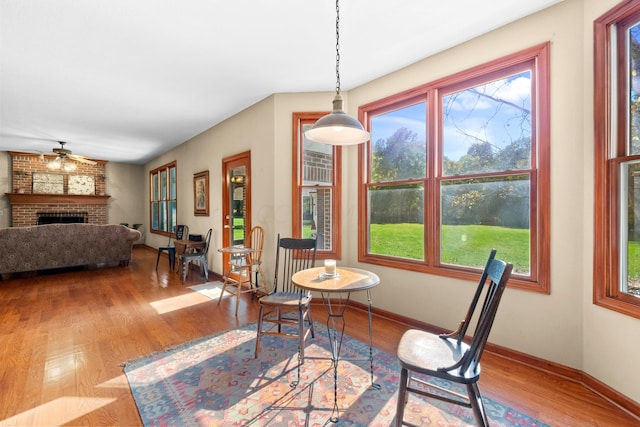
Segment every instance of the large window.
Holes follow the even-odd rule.
[[[594,303],[636,317],[640,318],[640,2],[624,2],[595,21],[594,65],[594,79],[595,207],[594,266]]]
[[[318,242],[317,258],[340,258],[341,252],[340,230],[341,226],[340,218],[341,176],[341,148],[311,141],[304,137],[304,132],[312,126],[316,121],[327,113],[293,113],[293,191],[292,198],[293,214],[293,237],[317,238]]]
[[[176,170],[176,162],[172,162],[155,169],[150,172],[150,215],[151,231],[155,233],[167,235],[175,233],[175,229],[177,220],[177,193]]]
[[[548,43],[361,107],[360,116],[372,134],[371,141],[360,148],[360,232],[359,261],[462,278],[477,277],[477,271],[483,268],[491,248],[496,248],[500,258],[514,263],[514,274],[509,286],[549,293],[549,174]]]

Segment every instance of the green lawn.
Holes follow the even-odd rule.
[[[495,247],[498,251],[498,258],[514,263],[514,270],[519,273],[528,273],[530,264],[529,257],[529,230],[477,225],[467,225],[463,226],[442,226],[442,263],[480,267],[484,267],[490,250]],[[424,253],[423,234],[423,226],[419,224],[371,224],[371,234],[370,253],[385,254],[413,259],[423,259]]]
[[[483,268],[491,249],[496,248],[500,259],[513,263],[515,272],[523,274],[529,273],[530,264],[529,255],[529,229],[517,229],[493,226],[470,225],[466,226],[442,226],[442,261],[447,264],[470,266]],[[424,259],[423,226],[420,224],[404,224],[371,224],[371,247],[370,252],[376,254],[383,254],[412,259]],[[303,227],[303,237],[311,239],[312,233],[310,223],[305,223]],[[640,256],[640,244],[634,247]],[[636,272],[640,277],[640,265]]]
[[[631,241],[628,245],[628,263],[629,261],[628,270],[628,277],[631,279],[640,280],[640,242],[635,241]]]

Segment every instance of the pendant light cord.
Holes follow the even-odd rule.
[[[340,93],[340,75],[339,68],[340,58],[339,31],[339,0],[336,0],[336,94],[339,95]]]

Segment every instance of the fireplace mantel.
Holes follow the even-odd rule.
[[[108,195],[80,195],[58,194],[44,194],[22,193],[4,193],[9,197],[11,205],[37,204],[41,205],[46,204],[57,204],[61,205],[65,204],[70,205],[106,205],[110,196]]]

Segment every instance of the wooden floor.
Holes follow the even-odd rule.
[[[167,257],[161,258],[159,271],[155,271],[156,252],[142,247],[134,249],[134,259],[128,267],[89,269],[14,277],[0,282],[0,425],[104,425],[135,426],[141,422],[121,366],[123,362],[196,338],[255,321],[258,305],[247,297],[241,301],[239,317],[235,319],[231,298],[224,299],[221,305],[183,286],[177,274],[169,272]],[[480,386],[484,395],[512,406],[554,426],[639,426],[640,422],[581,385],[486,352]],[[394,355],[398,340],[408,326],[374,316],[374,346]],[[347,314],[347,334],[363,340],[368,339],[366,314],[352,308]],[[323,309],[319,307],[313,311],[316,320],[322,320]],[[197,274],[193,270],[188,285],[196,284]]]

